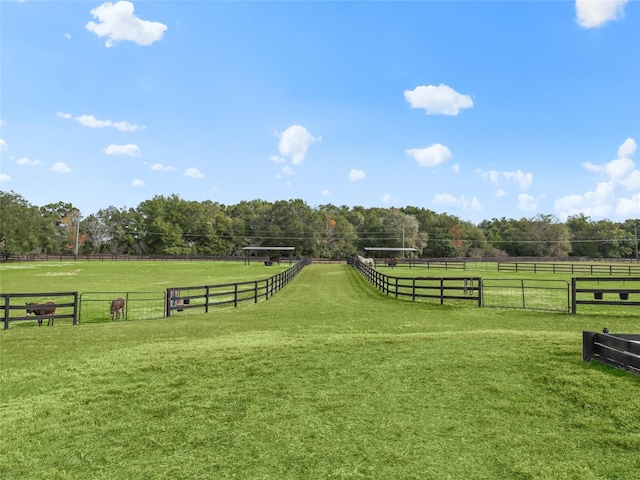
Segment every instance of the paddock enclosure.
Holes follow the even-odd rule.
[[[640,467],[637,413],[640,409],[640,377],[582,358],[582,331],[637,332],[638,319],[628,307],[606,306],[594,313],[579,311],[577,315],[509,308],[478,308],[475,301],[440,299],[401,300],[381,292],[351,265],[311,265],[304,268],[289,285],[267,301],[245,302],[246,308],[221,307],[207,314],[199,308],[177,312],[169,318],[56,326],[28,329],[25,322],[0,333],[2,345],[2,437],[0,478],[170,479],[174,478],[367,479],[616,480],[635,478]],[[107,270],[76,272],[72,264],[49,276],[31,269],[28,278],[59,284],[66,292],[74,277],[86,292],[133,291],[153,284],[162,291],[173,286],[232,283],[239,269],[219,270],[218,281],[209,268],[175,263],[175,275],[166,279],[163,269],[148,271],[142,261],[115,282]],[[279,272],[275,267],[246,267],[246,281],[262,270],[267,277]],[[3,278],[3,283],[21,284],[19,278]],[[125,284],[127,275],[134,276],[134,285]],[[437,270],[425,276],[441,276]]]

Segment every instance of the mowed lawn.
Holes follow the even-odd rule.
[[[398,301],[376,292],[354,268],[342,265],[310,265],[273,298],[258,304],[171,319],[15,329],[0,332],[0,478],[7,479],[128,479],[225,478],[246,479],[640,479],[640,377],[601,365],[581,361],[581,330],[600,330],[606,325],[612,332],[640,333],[640,316],[631,314],[572,315],[419,302]],[[8,292],[3,275],[2,290]]]

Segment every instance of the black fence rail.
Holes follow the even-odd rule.
[[[564,280],[507,279],[503,278],[492,279],[488,278],[482,278],[482,306],[498,308],[512,308],[562,312],[566,313],[570,312],[571,300],[571,293],[569,282]]]
[[[197,309],[202,310],[207,313],[211,307],[231,306],[236,307],[240,304],[246,302],[258,303],[260,299],[268,299],[285,286],[301,271],[303,267],[310,263],[310,259],[306,258],[296,263],[286,270],[282,272],[265,279],[214,285],[178,287],[174,287],[166,289],[165,304],[165,316],[170,316],[175,312]]]
[[[36,321],[40,326],[45,319],[49,325],[53,325],[57,319],[71,319],[73,325],[78,325],[78,292],[55,292],[53,293],[12,293],[0,294],[0,298],[4,329],[8,330],[10,322]]]
[[[573,314],[577,313],[577,305],[604,305],[615,306],[636,307],[640,307],[640,277],[574,277],[572,280],[572,306],[571,311]]]
[[[606,329],[601,333],[589,331],[583,331],[583,361],[595,360],[619,368],[627,370],[640,376],[640,334],[609,334]]]
[[[595,264],[573,263],[523,262],[498,262],[497,266],[498,272],[529,273],[561,273],[574,275],[577,274],[600,275],[640,275],[640,264]]]
[[[439,300],[442,305],[446,299],[453,300],[475,301],[480,307],[482,303],[482,282],[480,277],[400,277],[385,274],[355,258],[349,259],[348,263],[359,270],[369,282],[388,295],[392,295],[396,298],[403,297],[413,300],[430,298]]]

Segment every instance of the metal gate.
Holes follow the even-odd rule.
[[[121,298],[125,300],[124,312],[119,320],[138,320],[159,319],[165,317],[165,292],[83,292],[79,298],[79,321],[82,323],[95,323],[111,321],[110,310],[110,302],[117,298]]]
[[[568,314],[571,310],[571,298],[569,282],[562,280],[509,279],[482,279],[482,306],[486,307],[526,309],[563,312]]]

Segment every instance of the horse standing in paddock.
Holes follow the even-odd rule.
[[[123,298],[117,298],[110,302],[110,316],[113,321],[115,315],[115,320],[119,320],[121,313],[124,320],[124,312],[125,302]]]
[[[39,326],[42,326],[43,319],[42,316],[47,315],[55,315],[56,308],[54,302],[49,301],[43,305],[51,305],[51,307],[41,307],[40,304],[33,302],[27,303],[26,316],[30,316],[32,314],[36,315]],[[47,325],[53,326],[54,322],[54,318],[49,318]],[[40,308],[35,308],[31,306],[36,305],[40,306]]]

